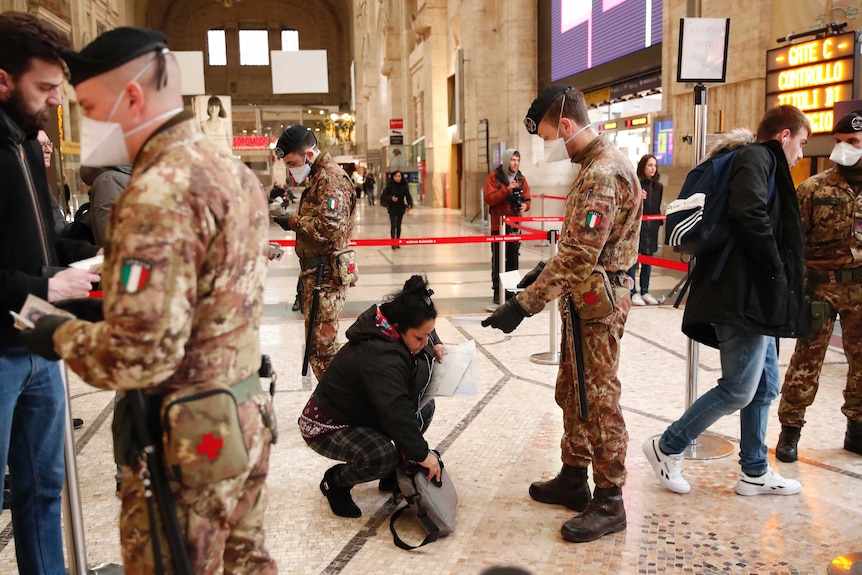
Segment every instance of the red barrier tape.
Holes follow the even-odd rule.
[[[565,197],[541,194],[537,197],[541,198],[545,198],[549,199],[566,201],[568,199]]]
[[[643,264],[655,266],[683,272],[688,272],[688,263],[686,262],[671,260],[644,255],[638,255],[638,262]]]

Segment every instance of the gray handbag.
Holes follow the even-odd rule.
[[[458,499],[457,493],[438,453],[432,450],[440,462],[441,474],[440,483],[430,481],[425,474],[425,468],[414,462],[401,462],[396,471],[398,490],[395,495],[396,501],[402,496],[407,503],[393,513],[390,520],[390,528],[395,546],[405,550],[411,550],[421,547],[453,532],[455,528]],[[420,544],[412,546],[404,542],[396,532],[395,523],[404,510],[410,508],[428,533]]]

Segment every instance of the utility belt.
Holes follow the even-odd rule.
[[[327,269],[331,264],[331,257],[328,253],[324,255],[307,258],[301,258],[299,261],[301,270],[304,271],[316,268],[322,264]]]
[[[862,267],[850,269],[833,270],[823,271],[806,268],[806,277],[809,282],[814,283],[837,283],[862,282]]]
[[[358,267],[355,260],[355,250],[349,249],[330,254],[326,254],[319,256],[300,259],[300,267],[303,272],[308,270],[315,269],[322,265],[324,269],[333,268],[333,277],[344,286],[350,287],[356,284],[358,277]]]
[[[146,420],[150,436],[154,439],[161,437],[160,447],[166,464],[176,480],[186,487],[197,487],[235,477],[248,469],[249,457],[239,417],[239,405],[253,400],[259,408],[264,426],[270,429],[273,444],[277,436],[277,427],[271,401],[263,394],[259,373],[255,373],[230,387],[222,384],[202,383],[189,386],[163,396],[155,395],[146,397]],[[117,402],[112,425],[115,461],[120,465],[130,466],[140,459],[141,451],[136,441],[128,395]]]

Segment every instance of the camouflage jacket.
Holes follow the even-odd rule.
[[[543,309],[544,304],[572,291],[574,287],[586,280],[597,266],[602,266],[609,273],[626,271],[633,265],[637,257],[642,211],[641,191],[637,176],[629,159],[603,137],[598,136],[572,160],[582,166],[567,197],[564,220],[556,255],[548,260],[544,269],[533,284],[516,297],[527,313],[537,313]]]
[[[834,167],[807,179],[798,187],[797,192],[803,233],[806,239],[804,258],[806,267],[823,271],[855,268],[862,265],[862,195],[856,193],[841,174]]]
[[[158,393],[167,393],[200,381],[233,385],[255,372],[260,366],[259,331],[267,257],[268,213],[259,182],[248,168],[206,138],[193,121],[180,116],[159,129],[145,144],[135,162],[130,184],[114,205],[109,222],[105,261],[102,273],[104,321],[93,323],[75,320],[64,323],[54,334],[55,348],[68,365],[89,384],[105,389],[158,388]]]
[[[320,153],[313,164],[309,178],[309,184],[302,194],[297,212],[298,223],[295,227],[296,235],[296,253],[300,259],[304,259],[329,254],[343,250],[348,247],[354,226],[356,197],[352,181],[343,169],[327,154]]]

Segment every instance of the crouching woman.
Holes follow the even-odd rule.
[[[361,511],[350,494],[353,485],[380,479],[379,489],[394,490],[396,466],[401,456],[417,462],[428,470],[429,477],[439,481],[439,460],[430,450],[423,436],[434,414],[434,401],[423,401],[435,362],[441,360],[443,348],[435,332],[436,312],[426,280],[415,274],[405,284],[402,290],[387,297],[384,303],[374,305],[364,312],[346,332],[348,341],[338,352],[304,408],[298,422],[304,440],[316,452],[328,458],[344,462],[327,469],[319,486],[335,515],[346,517],[361,517]]]

